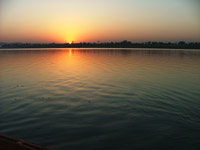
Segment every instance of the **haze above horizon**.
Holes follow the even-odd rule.
[[[59,43],[76,41],[74,42],[98,42],[96,41],[105,42],[127,40],[137,42],[152,41],[175,42],[173,41],[200,42],[200,0],[117,0],[72,0],[74,1],[65,0],[0,0],[0,41],[3,42],[55,42]]]

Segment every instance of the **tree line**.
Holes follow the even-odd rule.
[[[200,49],[200,42],[193,42],[187,43],[183,41],[178,42],[174,43],[170,42],[152,42],[152,41],[141,43],[135,43],[130,41],[124,40],[125,41],[117,42],[89,42],[71,43],[5,43],[1,44],[0,48],[168,48],[192,49]]]

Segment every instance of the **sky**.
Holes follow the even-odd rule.
[[[200,42],[200,0],[0,0],[0,42],[21,42],[44,43],[48,43],[55,42],[59,43],[76,41],[74,42],[104,42],[128,40],[134,42],[156,41],[169,42],[185,41],[188,42]]]

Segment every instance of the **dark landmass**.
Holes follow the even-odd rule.
[[[167,42],[169,43],[159,42],[151,42],[139,43],[135,43],[125,40],[121,42],[112,42],[98,43],[100,42],[94,43],[88,43],[84,42],[78,43],[70,43],[72,44],[66,43],[42,43],[19,43],[0,43],[0,48],[163,48],[184,49],[200,49],[200,42],[195,42],[187,43],[183,41],[177,42],[178,43],[173,43]]]
[[[0,149],[3,150],[50,150],[47,148],[36,145],[35,144],[26,142],[22,140],[20,140],[10,137],[0,134]]]

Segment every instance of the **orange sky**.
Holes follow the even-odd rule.
[[[129,40],[138,42],[149,41],[178,41],[182,40],[189,41],[200,41],[200,21],[199,12],[200,4],[198,0],[137,0],[74,0],[72,1],[66,0],[0,0],[0,41],[3,42],[59,42],[69,42],[73,41],[78,42],[96,42]]]

